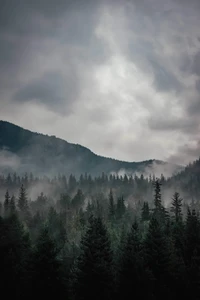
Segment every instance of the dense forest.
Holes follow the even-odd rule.
[[[7,296],[22,299],[41,297],[56,297],[60,299],[114,299],[118,297],[125,299],[133,298],[142,299],[176,299],[180,297],[185,298],[199,299],[200,285],[200,220],[199,216],[200,208],[199,202],[200,190],[199,180],[200,176],[199,167],[199,159],[172,178],[149,176],[133,176],[102,175],[94,178],[86,173],[78,178],[70,174],[69,178],[61,174],[54,178],[42,177],[34,177],[32,173],[21,176],[15,173],[0,177],[1,204],[0,209],[0,221],[1,293]]]

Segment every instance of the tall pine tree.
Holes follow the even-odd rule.
[[[112,254],[111,247],[106,228],[101,219],[99,218],[90,217],[89,223],[89,227],[81,241],[81,254],[79,257],[77,265],[77,281],[75,287],[76,288],[75,295],[75,299],[86,299],[90,300],[97,299],[111,299],[112,293],[113,284],[112,267]]]

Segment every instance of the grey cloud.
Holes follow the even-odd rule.
[[[78,80],[74,74],[70,76],[64,78],[60,73],[53,72],[43,75],[43,77],[31,82],[25,86],[20,89],[15,95],[14,100],[20,102],[35,101],[44,104],[48,107],[61,113],[66,113],[66,111],[69,113],[74,100],[76,99],[79,92],[79,84]],[[63,112],[63,108],[67,109]]]
[[[190,117],[193,118],[196,116],[197,117],[199,117],[200,113],[200,95],[198,95],[198,96],[188,103],[187,108],[187,112]]]
[[[87,80],[93,83],[86,73],[95,65],[106,61],[110,55],[109,48],[104,45],[102,41],[95,36],[94,31],[95,27],[98,22],[98,11],[101,1],[95,4],[90,0],[85,1],[43,0],[29,1],[25,0],[17,1],[1,1],[0,18],[0,81],[1,95],[6,87],[10,90],[13,88],[18,89],[14,96],[14,100],[27,102],[34,100],[44,104],[51,109],[61,112],[66,112],[65,108],[68,110],[72,102],[78,100],[79,93],[84,87]],[[62,54],[63,65],[61,71],[53,70],[51,74],[43,74],[45,70],[43,64],[38,65],[38,79],[25,84],[27,75],[31,76],[31,72],[32,64],[37,64],[37,57],[46,53],[49,55],[49,60],[54,56],[53,49],[51,44],[55,44],[61,49],[67,49]],[[66,73],[62,76],[63,67]],[[26,66],[30,66],[28,70]],[[59,106],[54,103],[59,103]]]
[[[172,118],[167,115],[165,115],[161,117],[153,118],[151,117],[148,122],[149,128],[153,130],[160,131],[183,131],[181,132],[192,134],[198,130],[199,130],[199,125],[200,125],[198,120],[190,118],[182,118],[178,117],[176,118]]]
[[[200,79],[196,80],[195,86],[198,92],[200,93]]]
[[[168,92],[171,90],[180,91],[182,86],[181,85],[181,84],[176,77],[172,73],[168,71],[166,67],[162,66],[159,62],[154,59],[150,58],[149,61],[151,64],[153,68],[154,78],[154,84],[157,90]]]
[[[1,106],[0,115],[9,117],[12,122],[18,114],[16,121],[24,125],[37,114],[37,125],[33,124],[40,132],[47,131],[77,142],[83,142],[90,148],[101,154],[132,160],[140,160],[150,157],[163,159],[163,151],[170,152],[164,136],[176,131],[186,139],[191,137],[195,139],[199,129],[199,114],[200,74],[198,42],[199,33],[197,29],[199,12],[194,10],[199,7],[199,0],[184,1],[176,0],[166,0],[163,8],[163,1],[156,0],[110,1],[74,0],[18,0],[20,1],[0,0],[0,76]],[[173,109],[178,103],[184,114],[177,119],[173,117]],[[163,109],[159,101],[165,104],[167,100],[171,109],[165,111],[162,118]],[[26,115],[21,121],[20,104],[25,104]],[[141,142],[141,126],[145,127],[145,141]],[[95,35],[96,26],[102,31],[99,37]],[[185,157],[191,157],[189,152],[183,150]],[[182,151],[180,147],[177,141],[177,151]],[[96,73],[99,77],[106,77],[95,80]],[[104,90],[104,85],[108,88],[108,92]],[[192,95],[187,96],[188,89]],[[130,107],[137,107],[135,111]],[[133,120],[137,120],[136,127]],[[133,106],[130,99],[133,99]]]
[[[194,57],[192,69],[193,73],[199,76],[200,76],[200,50]]]
[[[198,140],[194,143],[190,143],[190,142],[180,146],[179,148],[178,146],[177,152],[172,155],[168,157],[168,161],[173,162],[171,163],[183,164],[186,162],[191,162],[195,160],[200,157],[200,140]]]

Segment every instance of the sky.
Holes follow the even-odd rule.
[[[200,157],[200,0],[96,0],[0,0],[0,119],[8,121],[33,131],[56,136],[71,142],[80,144],[89,148],[94,152],[101,155],[127,161],[140,161],[154,158],[181,164],[185,164]]]

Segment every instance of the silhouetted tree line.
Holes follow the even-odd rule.
[[[172,197],[170,206],[166,208],[163,203],[161,189],[161,179],[152,180],[153,197],[151,202],[142,201],[137,207],[129,205],[121,194],[118,198],[111,188],[107,195],[97,194],[95,198],[88,198],[80,187],[72,194],[63,192],[56,200],[41,193],[35,201],[31,201],[28,197],[27,188],[22,182],[18,194],[13,195],[7,190],[1,207],[0,228],[1,290],[2,295],[19,299],[42,297],[51,297],[59,299],[114,299],[118,297],[122,299],[128,299],[133,296],[139,299],[171,299],[184,298],[199,299],[200,277],[200,222],[199,213],[191,206],[183,207],[183,200],[177,191]]]

